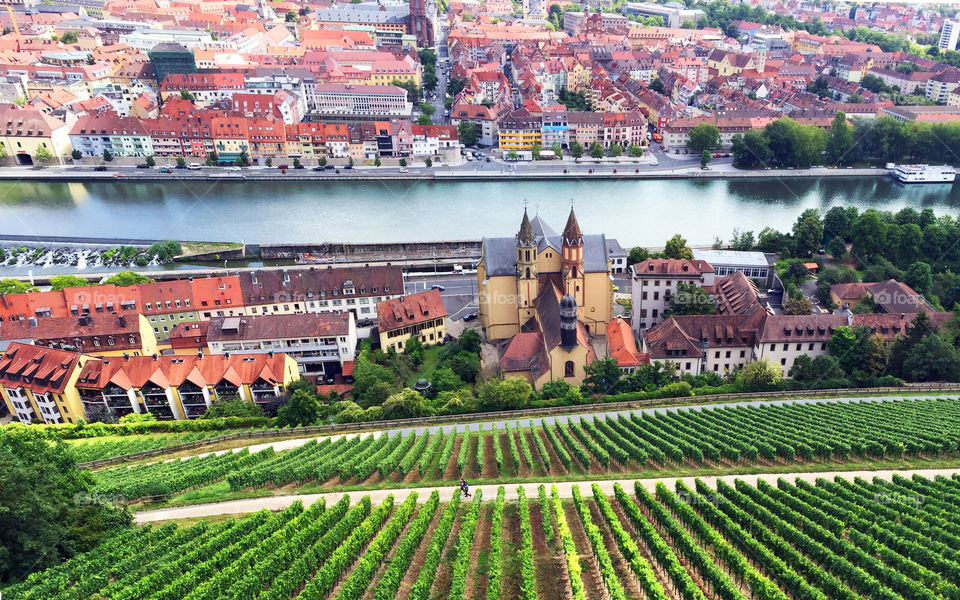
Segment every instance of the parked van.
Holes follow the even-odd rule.
[[[188,165],[188,169],[193,170],[200,170],[202,165],[200,164],[202,163],[191,163]]]

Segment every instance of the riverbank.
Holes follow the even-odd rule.
[[[704,170],[696,166],[670,168],[625,162],[620,164],[583,162],[578,164],[560,163],[531,164],[527,163],[467,165],[463,167],[412,167],[403,169],[390,167],[360,167],[319,171],[308,169],[289,169],[284,172],[276,168],[252,167],[235,172],[213,167],[196,170],[176,169],[166,174],[154,169],[118,167],[105,171],[76,167],[12,168],[0,169],[0,181],[38,181],[135,183],[177,181],[232,183],[255,181],[343,181],[387,180],[402,182],[430,181],[435,182],[581,180],[587,179],[610,180],[726,179],[755,178],[842,177],[867,177],[888,176],[888,171],[880,168],[833,168],[742,170],[734,168],[729,162],[718,163]]]

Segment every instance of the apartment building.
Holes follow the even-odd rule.
[[[284,352],[296,360],[300,374],[329,378],[341,374],[345,363],[355,360],[357,336],[356,322],[352,312],[344,311],[313,314],[291,314],[217,318],[211,321],[206,332],[206,342],[211,353],[216,354]]]
[[[299,378],[296,361],[288,355],[272,353],[261,354],[210,355],[201,353],[196,355],[117,357],[87,360],[75,381],[77,394],[85,411],[108,410],[118,416],[149,412],[162,420],[195,418],[201,416],[212,403],[218,400],[238,398],[248,402],[268,402],[283,392],[289,384]]]
[[[309,91],[307,98],[308,108],[314,119],[332,122],[343,122],[379,119],[401,118],[410,119],[412,112],[412,104],[408,99],[407,90],[391,85],[359,85],[327,83],[317,85]]]
[[[40,346],[85,353],[98,356],[112,356],[124,354],[149,355],[157,352],[157,341],[152,327],[144,315],[110,314],[89,314],[77,316],[41,318],[31,317],[24,321],[8,321],[0,324],[0,340],[8,343],[13,342],[31,343]]]
[[[381,302],[377,306],[379,326],[380,344],[382,349],[390,348],[403,353],[405,342],[415,337],[425,344],[437,344],[446,337],[446,323],[447,311],[443,304],[440,292],[436,289]]]
[[[27,424],[37,421],[54,424],[61,423],[74,423],[85,415],[75,384],[81,369],[89,357],[68,351],[14,342],[0,356],[0,395],[8,410],[19,422]]]

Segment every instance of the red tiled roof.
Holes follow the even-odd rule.
[[[235,317],[218,317],[211,319],[207,334],[207,341],[262,340],[291,339],[305,337],[322,337],[343,336],[349,333],[352,314],[346,311],[338,313],[333,312],[300,314],[285,314]]]
[[[435,289],[378,303],[377,308],[380,332],[387,331],[447,316],[447,312],[443,304],[441,295],[439,290]]]
[[[132,387],[141,387],[149,381],[161,387],[178,386],[188,380],[198,386],[215,385],[225,380],[236,386],[254,383],[259,380],[272,384],[281,383],[284,379],[286,354],[259,354],[207,355],[201,357],[192,355],[179,355],[152,357],[139,356],[126,358],[114,357],[88,361],[82,369],[77,383],[78,387],[102,389],[113,382],[126,390]]]
[[[516,372],[527,371],[531,372],[536,380],[550,369],[550,359],[545,346],[543,334],[539,332],[527,332],[514,335],[499,361],[501,370],[505,372]]]
[[[99,350],[119,350],[139,348],[141,343],[139,315],[92,314],[87,316],[38,319],[34,322],[28,321],[13,321],[0,324],[0,339],[9,340],[31,340],[40,345],[60,344],[77,347],[80,351],[95,352]]]
[[[630,327],[624,319],[616,317],[608,324],[607,332],[609,355],[617,360],[618,366],[622,367],[639,366],[650,362],[649,354],[639,353]]]
[[[25,387],[37,393],[51,392],[58,393],[63,392],[72,372],[80,358],[78,353],[13,342],[0,357],[0,383],[12,388]],[[25,382],[23,378],[30,378],[30,383]]]
[[[714,268],[705,261],[695,259],[691,260],[685,259],[648,259],[634,265],[634,270],[637,275],[653,274],[686,275],[695,275],[705,273],[714,273]]]

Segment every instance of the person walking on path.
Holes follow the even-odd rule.
[[[469,487],[465,480],[466,479],[461,478],[460,483],[460,488],[465,497],[471,497],[471,494],[469,492]]]

